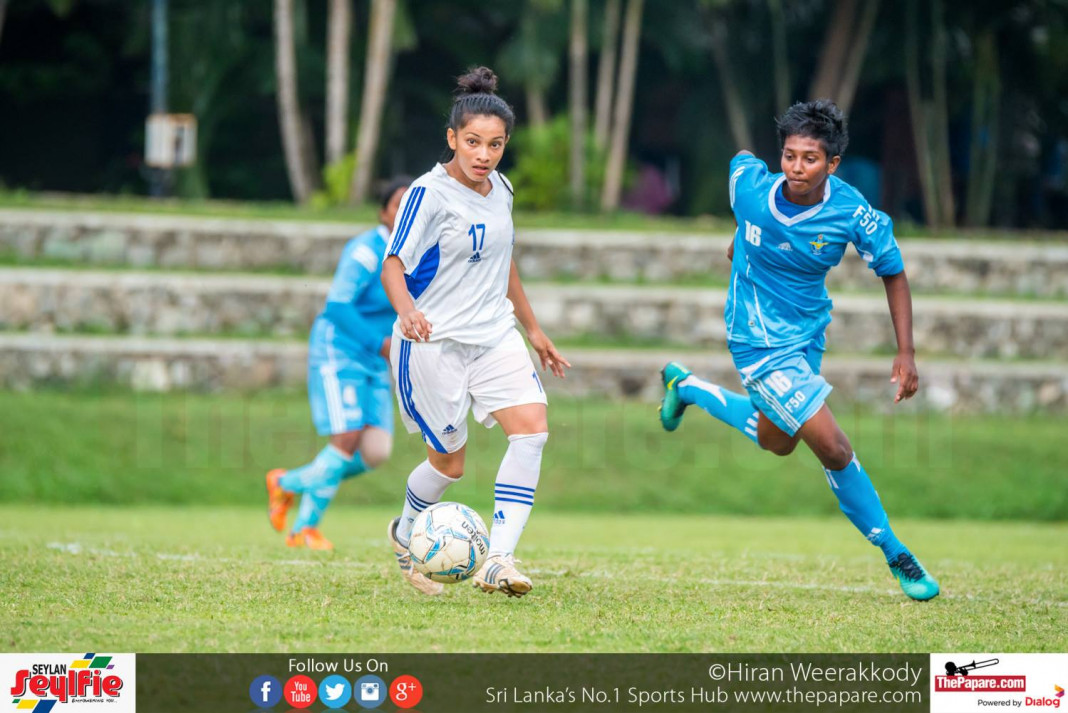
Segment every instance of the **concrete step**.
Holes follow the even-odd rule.
[[[307,222],[203,218],[151,215],[63,212],[0,209],[0,251],[20,260],[50,260],[86,264],[230,271],[285,271],[318,274],[331,274],[345,240],[368,226]],[[526,230],[520,224],[516,256],[523,277],[536,280],[631,281],[666,283],[706,279],[726,283],[730,271],[725,255],[729,235],[695,235],[573,230]],[[901,239],[910,280],[916,292],[980,294],[1068,299],[1068,241],[1054,242]],[[878,289],[879,281],[851,250],[828,279],[833,288]]]
[[[229,274],[0,268],[0,330],[19,331],[93,332],[174,335],[206,335],[217,334],[303,338],[321,308],[330,284],[327,278]],[[662,287],[528,283],[527,293],[545,330],[555,338],[575,337],[683,344],[720,349],[727,343],[723,314],[726,291]],[[914,330],[917,347],[925,353],[970,358],[1068,358],[1068,303],[1027,301],[983,300],[920,296],[914,300]],[[897,350],[886,301],[883,295],[847,295],[837,297],[828,339],[832,347],[852,353],[885,353]]]
[[[0,383],[4,388],[27,389],[43,386],[118,384],[140,390],[252,390],[281,387],[304,388],[306,350],[303,344],[238,340],[170,339],[162,338],[66,336],[0,333]],[[894,385],[889,383],[890,359],[827,355],[823,373],[835,387],[832,404],[861,404],[864,408],[1011,413],[1039,411],[1068,413],[1068,366],[1062,363],[997,363],[978,361],[920,360],[921,389],[913,400],[893,408]],[[661,395],[659,369],[679,354],[668,351],[570,349],[565,353],[573,365],[565,381],[546,376],[543,383],[554,393],[578,397],[635,398],[654,403]],[[686,355],[686,363],[695,373],[737,391],[741,387],[728,354]]]

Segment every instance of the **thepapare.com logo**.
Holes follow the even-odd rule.
[[[124,686],[123,678],[115,672],[111,656],[91,653],[86,654],[67,663],[29,663],[15,672],[13,684],[9,690],[14,710],[36,713],[49,713],[56,704],[76,703],[80,704],[101,703],[112,703],[121,697]]]

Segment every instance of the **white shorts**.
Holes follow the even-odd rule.
[[[548,404],[545,391],[531,359],[525,341],[514,327],[496,346],[488,347],[463,344],[447,339],[434,342],[411,342],[394,332],[390,355],[402,420],[409,433],[421,432],[426,443],[441,454],[458,451],[467,441],[467,413],[472,410],[477,421],[489,428],[496,423],[492,413],[505,408],[532,403]]]

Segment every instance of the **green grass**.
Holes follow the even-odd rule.
[[[1068,602],[1068,534],[1064,525],[896,520],[897,529],[942,582],[943,595],[930,603],[912,603],[900,593],[877,553],[842,518],[782,519],[652,514],[579,514],[555,512],[538,504],[519,552],[535,581],[535,591],[520,601],[482,594],[463,584],[451,586],[441,598],[424,599],[400,580],[382,531],[393,509],[335,505],[325,525],[339,548],[332,554],[287,549],[267,524],[262,507],[91,507],[0,506],[0,587],[0,629],[6,651],[68,650],[73,642],[86,649],[149,652],[219,651],[416,652],[677,652],[768,651],[797,652],[1068,651],[1064,619]]]
[[[243,395],[139,394],[124,391],[0,393],[0,502],[133,505],[145,503],[234,505],[260,501],[263,472],[274,467],[294,467],[309,460],[324,443],[312,430],[306,396],[297,392],[264,392]],[[803,448],[783,459],[758,450],[745,437],[693,408],[676,434],[666,434],[659,428],[654,404],[553,398],[549,411],[551,435],[538,494],[539,505],[556,510],[609,512],[676,512],[780,516],[837,516],[837,506],[816,459]],[[899,412],[892,415],[871,414],[837,403],[832,396],[831,403],[893,517],[1063,521],[1068,510],[1068,490],[1064,486],[1064,417],[1047,415],[1007,418],[986,415],[956,416]],[[408,472],[426,454],[419,439],[398,431],[393,457],[384,467],[342,490],[338,501],[348,505],[392,505]],[[451,492],[457,498],[482,508],[489,506],[493,482],[506,442],[499,430],[472,425],[466,476]]]

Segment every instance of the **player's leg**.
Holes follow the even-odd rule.
[[[678,362],[670,362],[661,371],[664,393],[659,410],[659,416],[663,428],[668,431],[675,431],[680,424],[687,406],[695,405],[719,420],[735,428],[752,441],[757,442],[757,421],[759,412],[751,402],[748,395],[731,391],[693,375],[691,371]]]
[[[938,595],[939,589],[937,581],[930,576],[910,551],[897,537],[889,524],[888,517],[870,478],[856,456],[848,438],[838,425],[830,409],[825,404],[804,423],[798,433],[821,462],[829,485],[838,499],[842,511],[867,540],[881,549],[893,574],[909,597],[920,600],[928,600]]]
[[[391,352],[398,401],[401,406],[401,419],[409,433],[420,433],[427,447],[427,458],[412,470],[407,480],[405,497],[400,516],[391,520],[387,529],[387,534],[402,574],[411,585],[424,594],[435,595],[443,592],[443,585],[432,581],[413,569],[407,546],[416,517],[427,508],[441,500],[447,488],[462,476],[465,462],[465,447],[467,435],[466,416],[470,403],[466,390],[465,366],[461,347],[451,342],[443,342],[415,344],[394,334],[394,347]]]
[[[474,579],[476,585],[487,592],[502,591],[511,596],[522,596],[532,589],[532,581],[516,567],[515,550],[531,513],[541,470],[542,453],[548,439],[547,400],[544,389],[521,336],[514,329],[501,343],[485,352],[474,362],[469,381],[475,419],[487,426],[499,423],[510,441],[497,474],[490,540],[490,555]]]
[[[375,383],[363,369],[331,358],[325,363],[311,366],[309,377],[309,392],[312,404],[313,419],[320,434],[330,436],[330,441],[310,463],[287,472],[278,479],[278,484],[285,492],[301,493],[301,504],[286,543],[291,546],[307,546],[313,549],[330,550],[334,545],[319,532],[319,525],[328,506],[336,495],[342,480],[365,472],[367,468],[359,449],[367,422],[379,418],[368,395],[376,389]]]

